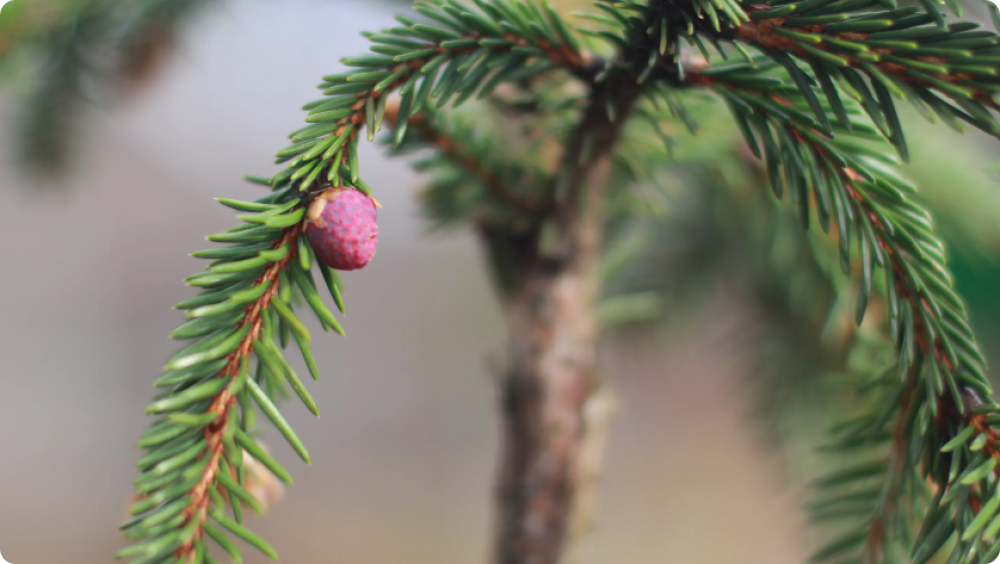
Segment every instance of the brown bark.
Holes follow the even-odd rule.
[[[611,167],[610,151],[619,134],[619,123],[627,116],[639,92],[633,77],[625,76],[595,86],[590,105],[576,131],[567,144],[559,180],[553,191],[552,215],[543,221],[554,227],[553,243],[543,245],[538,231],[529,236],[486,233],[487,241],[504,247],[510,271],[503,303],[509,330],[510,364],[502,391],[505,432],[499,491],[499,515],[496,564],[555,564],[560,561],[573,519],[574,499],[584,473],[581,463],[585,433],[584,405],[596,387],[596,326],[592,308],[596,290],[595,270],[602,232],[601,206]]]
[[[590,393],[595,362],[594,351],[596,332],[590,308],[594,288],[590,268],[592,260],[588,257],[572,267],[557,273],[537,272],[532,274],[521,289],[506,302],[510,339],[511,366],[504,385],[504,411],[506,423],[506,450],[501,478],[500,498],[502,517],[498,561],[503,564],[550,564],[558,561],[576,486],[583,432],[582,408]]]

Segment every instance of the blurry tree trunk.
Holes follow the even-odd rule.
[[[503,304],[509,333],[509,367],[503,386],[504,442],[498,495],[499,517],[495,562],[499,564],[557,564],[566,552],[566,541],[576,523],[589,520],[577,515],[576,498],[585,474],[595,474],[595,469],[584,470],[582,463],[586,434],[585,405],[598,385],[596,358],[597,329],[593,311],[597,288],[595,272],[599,256],[603,223],[601,211],[612,163],[608,153],[619,136],[619,125],[631,109],[639,91],[635,81],[626,79],[595,85],[589,105],[576,131],[567,141],[551,204],[533,231],[521,235],[483,230],[504,288]]]
[[[595,383],[595,350],[596,330],[591,307],[594,295],[593,256],[589,253],[565,268],[548,268],[543,264],[536,264],[526,273],[523,286],[506,301],[506,315],[510,331],[510,365],[502,393],[505,419],[505,450],[500,479],[501,529],[499,539],[498,562],[502,564],[550,564],[558,561],[569,522],[579,475],[583,434],[583,407]]]

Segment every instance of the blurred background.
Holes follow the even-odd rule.
[[[176,345],[166,338],[184,317],[171,306],[191,295],[181,279],[201,267],[188,253],[206,246],[203,235],[230,228],[234,215],[211,198],[254,199],[265,189],[239,180],[245,174],[271,175],[270,155],[302,121],[301,105],[315,97],[318,78],[339,69],[339,58],[367,50],[359,31],[391,26],[391,14],[407,11],[406,3],[338,0],[222,0],[210,3],[178,28],[168,56],[95,110],[74,106],[70,144],[59,174],[38,174],[52,164],[25,161],[23,147],[35,142],[24,125],[66,109],[58,96],[48,98],[50,113],[30,114],[40,91],[33,64],[2,59],[18,34],[0,15],[0,369],[0,552],[13,564],[106,563],[124,543],[117,529],[129,499],[152,382]],[[491,502],[499,441],[495,367],[504,350],[502,319],[471,231],[430,232],[414,197],[423,180],[401,160],[387,159],[376,145],[363,145],[364,176],[381,201],[379,254],[368,268],[346,275],[347,338],[322,335],[313,347],[324,378],[311,386],[324,414],[317,421],[291,401],[286,412],[313,455],[312,466],[303,466],[278,436],[269,442],[297,480],[265,518],[251,518],[251,528],[273,543],[285,563],[462,564],[488,561],[492,523]],[[800,375],[817,370],[794,346],[785,319],[743,281],[738,259],[729,270],[699,288],[692,303],[678,303],[658,322],[610,332],[602,344],[602,363],[618,401],[605,468],[597,528],[585,546],[593,562],[803,563],[811,548],[801,508],[804,481],[786,452],[753,420],[760,407],[747,387],[761,366],[781,366]],[[989,354],[997,360],[1000,268],[1000,193],[996,189],[996,141],[912,123],[913,170],[949,239],[970,251],[955,254],[956,271]],[[263,562],[266,557],[247,549],[247,562]]]

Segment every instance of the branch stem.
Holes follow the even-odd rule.
[[[202,531],[207,517],[210,501],[209,488],[215,487],[216,475],[220,468],[219,463],[224,448],[223,439],[227,426],[237,423],[229,419],[229,409],[236,401],[236,397],[227,388],[213,400],[206,413],[216,413],[216,420],[205,428],[204,433],[207,445],[202,457],[209,458],[203,474],[190,493],[191,502],[183,513],[186,518],[185,524],[197,519],[197,525],[191,538],[185,540],[175,553],[177,559],[186,562],[193,557],[194,541],[202,536]],[[297,250],[295,245],[290,245],[290,251],[285,257],[273,263],[258,279],[255,285],[270,283],[269,288],[256,300],[246,308],[246,316],[240,325],[249,325],[250,329],[238,347],[228,355],[228,362],[218,374],[218,378],[236,378],[246,358],[252,353],[254,340],[258,338],[262,325],[262,316],[278,289],[277,279],[280,272],[287,268],[289,261],[295,258]],[[273,247],[279,248],[295,241],[302,229],[302,223],[288,229]]]

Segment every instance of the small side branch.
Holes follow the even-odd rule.
[[[417,133],[422,141],[435,147],[451,161],[464,168],[467,172],[480,179],[484,185],[496,199],[507,204],[516,211],[525,214],[535,214],[540,203],[535,199],[512,193],[498,172],[478,159],[470,152],[461,148],[461,143],[430,123],[423,114],[417,114],[409,117],[408,127]],[[394,128],[397,124],[399,108],[398,102],[389,102],[386,107],[384,121]]]

